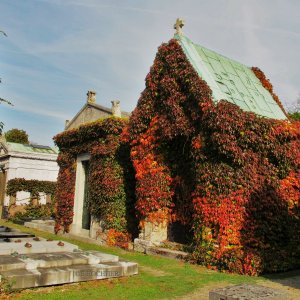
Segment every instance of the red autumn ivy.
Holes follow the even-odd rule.
[[[57,232],[61,229],[68,233],[73,220],[73,214],[76,172],[76,164],[77,156],[84,153],[90,153],[91,157],[88,178],[89,192],[88,203],[88,207],[91,214],[102,221],[102,226],[105,231],[112,229],[121,234],[127,235],[134,232],[135,224],[136,220],[133,212],[133,207],[135,199],[132,186],[134,186],[134,179],[132,175],[132,168],[129,157],[129,147],[121,143],[120,135],[127,121],[119,118],[108,118],[88,124],[83,125],[76,129],[66,131],[54,137],[55,142],[58,146],[60,150],[58,161],[60,168],[58,179],[58,187],[56,195],[57,201],[57,211],[55,232]]]
[[[299,212],[300,179],[298,174],[299,164],[299,124],[259,117],[253,113],[242,111],[239,107],[224,100],[214,103],[211,91],[206,82],[201,79],[190,64],[178,42],[172,39],[168,44],[163,44],[159,49],[153,65],[146,79],[146,86],[130,119],[129,125],[124,132],[124,136],[132,144],[131,155],[135,170],[137,203],[136,207],[141,221],[160,222],[162,211],[164,220],[180,220],[183,224],[190,223],[194,237],[194,245],[193,259],[210,267],[244,274],[255,275],[265,271],[276,271],[296,267],[300,254],[298,245],[300,233]],[[270,83],[259,69],[253,67],[253,71],[281,108],[282,106]]]

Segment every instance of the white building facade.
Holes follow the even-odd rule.
[[[5,194],[7,182],[12,179],[17,178],[23,178],[27,180],[56,181],[57,179],[59,167],[56,161],[58,152],[57,148],[38,145],[30,145],[6,142],[3,138],[0,142],[0,214],[4,206],[8,207],[10,204],[10,197]],[[29,192],[18,192],[15,200],[17,204],[27,204],[30,198]],[[44,202],[43,195],[40,199]]]

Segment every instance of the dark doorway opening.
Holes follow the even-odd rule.
[[[191,234],[191,230],[190,226],[181,224],[181,223],[177,221],[170,224],[169,223],[168,230],[168,240],[171,242],[173,242],[181,244],[189,244],[191,241],[192,236]]]
[[[89,193],[89,188],[88,179],[89,169],[90,165],[88,160],[84,161],[82,161],[82,165],[84,170],[84,193],[82,217],[82,228],[88,230],[90,230],[91,217],[89,209],[88,201]]]

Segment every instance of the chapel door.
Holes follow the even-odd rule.
[[[89,168],[89,162],[87,159],[86,161],[82,161],[82,165],[84,170],[84,192],[83,197],[84,197],[83,201],[82,216],[82,229],[90,230],[91,215],[90,214],[88,207],[89,188],[88,180]]]

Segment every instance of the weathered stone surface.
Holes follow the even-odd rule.
[[[21,239],[10,238],[10,242],[2,242],[0,248],[0,282],[3,277],[7,279],[13,283],[13,288],[25,288],[77,282],[82,281],[134,275],[138,273],[138,264],[125,261],[120,261],[118,256],[108,254],[96,251],[87,251],[79,250],[77,246],[66,242],[39,240],[34,239],[31,237],[25,237]],[[3,233],[11,232],[5,228],[1,228]],[[38,225],[42,222],[33,223]],[[17,234],[22,234],[16,231]]]
[[[77,252],[47,253],[20,254],[15,256],[10,255],[0,256],[0,275],[14,282],[13,288],[25,288],[52,285],[91,280],[134,275],[138,274],[138,266],[135,262],[119,261],[118,256],[103,253],[95,251],[83,251],[77,250]]]
[[[7,271],[15,269],[20,269],[25,268],[25,264],[23,261],[16,257],[14,257],[10,255],[0,255],[0,272],[3,271]]]
[[[15,282],[12,288],[25,288],[61,284],[75,282],[109,278],[134,275],[138,273],[138,266],[136,263],[124,262],[112,262],[108,264],[83,265],[74,265],[61,267],[29,269],[20,269],[0,272],[2,273],[0,274],[9,280],[13,280]]]
[[[11,238],[10,237],[9,242],[13,242],[17,243],[21,241],[22,242],[30,242],[28,243],[39,241],[46,241],[46,239],[42,238],[38,238],[38,241],[36,237],[24,237],[22,238]]]
[[[231,286],[214,290],[209,292],[209,300],[235,300],[239,299],[244,300],[286,300],[290,298],[287,293],[263,286],[255,285],[241,284],[243,285],[239,285]]]
[[[142,253],[146,253],[147,249],[152,246],[152,245],[151,241],[135,238],[134,241],[134,251],[140,252]]]
[[[146,254],[157,255],[159,255],[171,258],[182,260],[186,259],[186,258],[188,255],[188,253],[181,251],[164,248],[158,247],[150,247],[146,249]]]
[[[7,232],[3,231],[4,232],[0,232],[0,238],[19,238],[34,237],[34,235],[32,234],[19,232],[15,231],[11,231]]]
[[[119,264],[120,265],[121,265],[123,271],[122,275],[124,276],[128,276],[137,275],[138,273],[138,264],[136,263],[124,261],[120,261]]]
[[[12,228],[9,228],[5,226],[0,226],[0,232],[13,232],[18,231]]]
[[[64,241],[63,246],[59,246],[57,241],[30,241],[29,243],[32,247],[25,247],[25,244],[28,243],[26,240],[23,241],[19,243],[1,243],[0,251],[0,255],[8,255],[13,253],[16,252],[19,254],[45,253],[56,252],[64,252],[68,251],[72,252],[76,249],[78,249],[78,246],[65,242]]]
[[[61,253],[48,253],[40,254],[42,253],[27,255],[28,258],[34,260],[39,261],[38,267],[41,268],[49,268],[67,266],[78,264],[78,265],[82,264],[86,264],[89,262],[88,261],[87,257],[82,255],[83,254],[76,253],[65,252]]]
[[[93,255],[99,258],[100,259],[99,263],[115,262],[119,261],[119,257],[118,256],[104,253],[92,250],[91,250],[86,253],[88,253]]]
[[[167,223],[154,224],[150,222],[145,222],[144,228],[143,229],[139,236],[139,239],[145,240],[150,242],[155,245],[159,245],[162,242],[166,240],[167,240],[168,235],[167,234],[168,230],[167,229]]]
[[[51,232],[53,233],[54,231],[54,221],[52,220],[34,220],[30,222],[25,222],[24,225],[25,226],[29,228],[37,229],[39,230]]]

